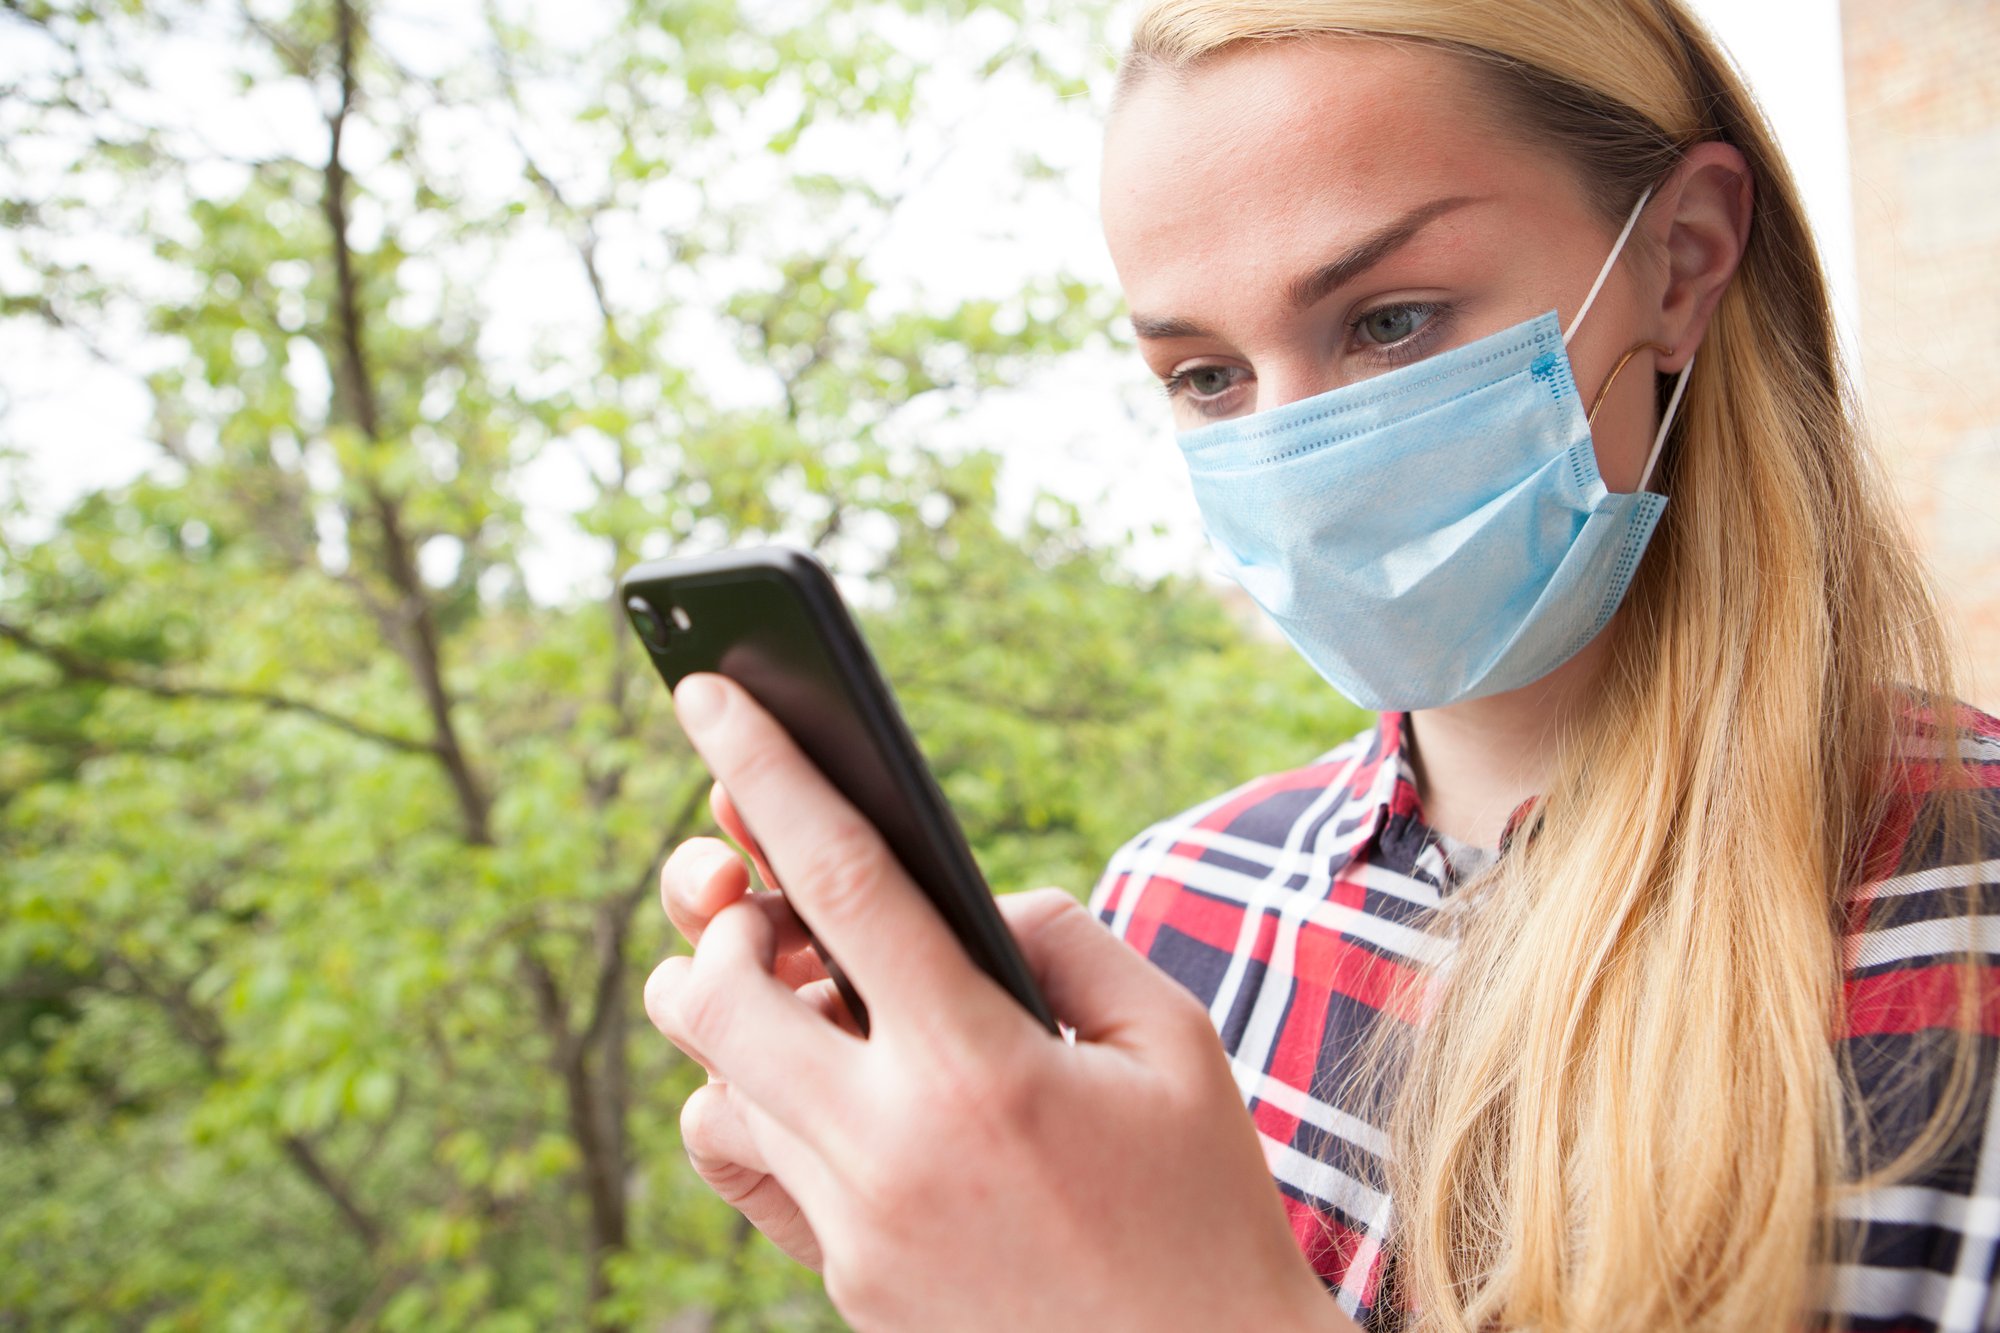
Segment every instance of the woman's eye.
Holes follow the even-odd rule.
[[[1250,376],[1243,367],[1218,364],[1192,366],[1176,370],[1168,376],[1164,384],[1167,395],[1171,398],[1184,397],[1198,405],[1205,405],[1227,395]]]
[[[1419,331],[1429,320],[1434,312],[1434,306],[1404,304],[1384,307],[1364,314],[1356,322],[1356,331],[1364,341],[1380,346],[1401,342]]]
[[[1182,380],[1197,397],[1212,397],[1220,395],[1233,386],[1234,381],[1232,368],[1220,366],[1195,367],[1183,373]]]

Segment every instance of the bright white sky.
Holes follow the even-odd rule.
[[[1150,571],[1204,567],[1199,521],[1170,441],[1165,405],[1135,355],[1080,354],[1048,370],[1023,390],[993,396],[967,418],[936,430],[943,443],[982,443],[1006,452],[1009,502],[1018,508],[1041,486],[1081,505],[1095,532],[1140,534],[1135,564]],[[995,227],[990,205],[993,161],[1011,161],[1021,137],[1020,119],[1004,101],[991,99],[954,129],[952,154],[921,195],[904,206],[882,248],[885,268],[937,298],[991,293],[995,284],[1062,267],[1110,286],[1115,281],[1095,226],[1097,138],[1063,126],[1034,147],[1067,173],[1067,189],[1039,193],[1031,209]],[[1837,0],[1691,0],[1741,64],[1769,114],[1797,173],[1835,285],[1836,305],[1850,349],[1858,306]],[[37,511],[51,513],[88,488],[121,482],[154,460],[144,440],[148,404],[139,388],[24,322],[0,334],[0,391],[7,403],[6,433],[29,453],[29,495]],[[553,595],[596,585],[605,571],[578,567],[558,540],[545,555],[537,592]],[[528,271],[510,273],[505,297],[519,317],[538,322],[565,301]],[[551,483],[542,503],[559,508],[564,487]],[[243,107],[218,100],[218,117],[241,117]]]
[[[1737,58],[1759,97],[1800,182],[1834,288],[1834,302],[1849,360],[1858,369],[1858,288],[1838,0],[1691,0],[1692,5]]]

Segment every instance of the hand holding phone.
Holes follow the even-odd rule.
[[[729,677],[781,726],[799,750],[865,818],[971,959],[1053,1035],[1058,1026],[1008,931],[961,832],[829,574],[811,555],[790,548],[767,547],[642,564],[623,577],[620,590],[636,632],[670,688],[702,672]],[[862,1033],[870,1024],[863,1000],[812,934],[812,922],[800,921]]]
[[[1073,1045],[1051,1039],[970,957],[877,832],[745,689],[713,673],[694,673],[674,691],[682,729],[739,806],[795,905],[870,998],[875,1020],[867,1039],[830,1023],[774,975],[777,940],[771,917],[746,898],[717,911],[694,954],[666,957],[646,983],[646,1012],[662,1033],[712,1073],[682,1110],[682,1142],[701,1177],[784,1249],[826,1273],[828,1294],[855,1328],[959,1328],[1139,1327],[1347,1329],[1299,1248],[1205,1004],[1108,931],[1066,891],[1048,888],[990,900],[1036,982],[1077,1034]]]

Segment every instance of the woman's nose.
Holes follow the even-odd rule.
[[[1268,411],[1296,401],[1316,396],[1338,386],[1339,382],[1335,368],[1319,358],[1296,357],[1258,366],[1255,411]]]

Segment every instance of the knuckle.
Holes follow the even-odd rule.
[[[689,840],[678,845],[663,864],[660,873],[660,891],[662,904],[670,920],[691,943],[696,941],[705,920],[694,910],[693,891],[700,881],[702,860],[696,840]]]
[[[764,737],[748,729],[743,718],[725,719],[719,729],[726,732],[728,784],[732,791],[751,794],[769,790],[782,780],[786,768],[797,761],[788,744],[772,743],[775,738]]]
[[[987,1065],[982,1085],[985,1120],[1000,1127],[1001,1134],[1010,1139],[1025,1134],[1032,1136],[1038,1130],[1038,1123],[1046,1103],[1044,1086],[1026,1060],[1012,1060],[998,1066]]]
[[[842,1250],[837,1249],[828,1255],[822,1271],[823,1286],[828,1299],[851,1325],[863,1321],[856,1290],[858,1277],[853,1264]]]
[[[1078,913],[1087,915],[1086,909],[1066,890],[1053,887],[1042,887],[1005,895],[999,901],[1004,903],[1009,927],[1023,940],[1039,937],[1048,932],[1069,929]]]
[[[858,1327],[867,1327],[887,1322],[892,1289],[883,1272],[887,1265],[877,1262],[866,1248],[857,1248],[854,1252],[838,1251],[828,1254],[822,1276],[828,1298],[848,1321]]]
[[[921,1216],[925,1208],[925,1200],[914,1197],[914,1191],[883,1180],[854,1184],[849,1216],[856,1220],[862,1233],[876,1239],[878,1243],[895,1234],[905,1224],[911,1208],[916,1208]]]
[[[1178,984],[1174,984],[1167,989],[1160,1011],[1173,1029],[1186,1041],[1202,1046],[1215,1045],[1220,1051],[1220,1041],[1208,1008],[1195,995]]]
[[[676,998],[686,979],[685,975],[690,965],[687,956],[675,955],[662,961],[648,977],[643,989],[644,1006],[648,1016],[657,1028],[671,1037],[673,1033]]]
[[[712,1083],[696,1089],[683,1105],[680,1117],[680,1128],[683,1147],[696,1169],[706,1177],[711,1166],[728,1164],[728,1159],[722,1155],[724,1128],[720,1120],[730,1112]]]
[[[700,1122],[690,1125],[684,1109],[682,1134],[683,1146],[692,1167],[708,1188],[728,1205],[740,1208],[766,1178],[763,1174],[729,1156],[713,1141],[714,1131]]]
[[[1023,891],[1018,895],[1024,904],[1046,912],[1052,916],[1071,911],[1082,911],[1082,905],[1065,889],[1053,886],[1043,886]]]
[[[749,1215],[758,1190],[767,1177],[739,1164],[721,1158],[693,1162],[696,1173],[711,1192],[724,1203]]]
[[[1054,934],[1075,932],[1081,923],[1086,923],[1093,928],[1097,928],[1097,920],[1083,904],[1067,891],[1059,888],[1043,888],[1035,891],[1036,905],[1045,911],[1038,924],[1043,932]]]
[[[674,1031],[696,1045],[706,1048],[720,1044],[727,1034],[733,1009],[726,987],[719,983],[712,970],[691,967],[685,980],[677,989],[672,1006]]]
[[[718,937],[729,939],[728,951],[733,954],[737,949],[746,947],[753,953],[760,953],[775,941],[775,929],[768,914],[756,900],[745,896],[723,905],[709,920],[708,929]],[[712,958],[722,956],[711,953]]]
[[[888,869],[885,852],[873,831],[853,820],[842,820],[819,844],[814,852],[812,905],[818,917],[851,920],[865,915]]]

